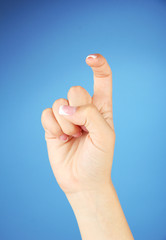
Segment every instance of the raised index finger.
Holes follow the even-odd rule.
[[[93,98],[96,103],[100,103],[102,102],[107,105],[107,109],[108,107],[109,106],[112,110],[112,72],[110,67],[105,58],[100,54],[90,54],[92,55],[88,55],[86,59],[86,63],[92,68],[94,75],[94,93]]]

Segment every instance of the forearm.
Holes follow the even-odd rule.
[[[66,195],[72,207],[74,212],[80,229],[81,235],[83,240],[116,240],[114,239],[121,240],[128,240],[133,239],[132,235],[126,220],[115,190],[111,182],[109,185],[104,188],[100,189],[97,191],[87,191],[76,193],[68,194]]]

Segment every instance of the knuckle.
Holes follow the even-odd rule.
[[[95,75],[94,73],[95,77],[100,78],[105,78],[112,77],[112,73],[110,67],[108,67],[104,70],[100,68],[99,68],[95,70]]]
[[[72,95],[76,92],[78,92],[82,90],[83,88],[80,86],[73,86],[69,89],[68,94],[68,98],[71,94]]]
[[[41,115],[41,122],[43,126],[45,122],[47,118],[47,117],[51,110],[50,108],[45,108],[47,109],[44,109]]]
[[[54,121],[52,110],[51,108],[48,108],[44,110],[43,111],[41,115],[41,122],[43,127],[45,131],[46,136],[47,138],[58,137],[61,135],[62,135],[62,131],[57,121],[56,120]]]
[[[95,72],[95,76],[99,78],[112,77],[112,71],[109,64],[108,63],[105,57],[104,58],[101,54],[97,54],[99,55],[98,62],[97,66],[95,67],[94,68]]]
[[[67,100],[63,98],[59,98],[61,99],[58,99],[53,103],[52,108],[53,110],[57,110],[59,107],[59,106],[65,104],[63,105],[68,104]]]

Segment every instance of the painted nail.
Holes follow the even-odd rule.
[[[97,58],[97,55],[93,54],[89,55],[85,58],[87,59],[92,58]]]
[[[59,108],[59,114],[62,115],[73,115],[76,111],[76,107],[74,107],[66,105],[61,105]]]
[[[68,141],[69,137],[65,134],[63,134],[58,138],[61,140],[65,142]]]
[[[78,137],[82,136],[82,132],[79,132],[73,135],[72,136],[77,138]]]

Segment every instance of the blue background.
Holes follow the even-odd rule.
[[[56,182],[49,163],[43,129],[40,120],[42,111],[46,108],[51,106],[55,100],[62,97],[67,99],[67,92],[72,85],[80,85],[93,94],[93,76],[92,71],[85,62],[86,55],[93,53],[100,53],[106,58],[112,69],[113,75],[113,109],[116,138],[114,161],[112,172],[115,186],[123,209],[135,239],[166,240],[166,234],[166,106],[166,5],[166,1],[162,0],[140,1],[106,0],[80,1],[8,1],[0,1],[0,120],[1,134],[0,143],[1,147],[0,162],[0,240],[17,239],[41,239],[74,240],[81,239],[76,221],[72,210],[65,196]]]

